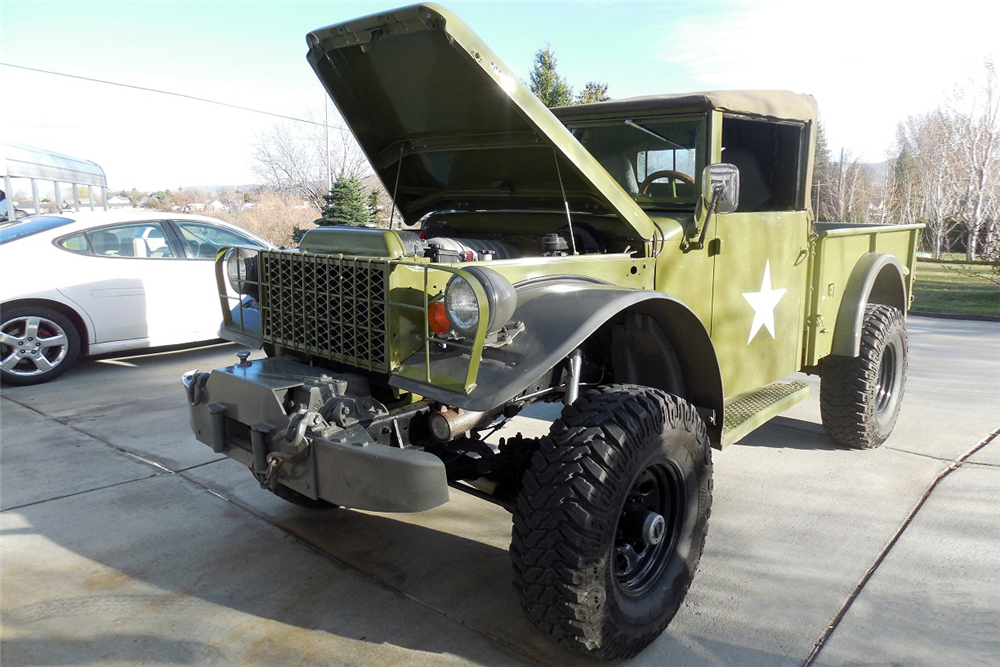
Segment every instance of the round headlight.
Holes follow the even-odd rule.
[[[257,251],[249,248],[232,247],[226,251],[225,256],[226,274],[230,285],[235,292],[257,298]]]
[[[470,267],[464,270],[481,285],[487,301],[486,306],[487,321],[486,334],[497,333],[512,317],[517,305],[517,295],[512,285],[506,278],[495,271],[480,267]],[[453,329],[461,335],[468,337],[474,336],[480,324],[479,317],[479,304],[474,289],[465,278],[456,274],[447,285],[445,292],[445,305],[446,313]]]
[[[460,334],[466,336],[474,336],[479,323],[479,307],[477,298],[471,285],[463,277],[455,275],[447,285],[445,296],[445,306],[447,315],[453,329]]]

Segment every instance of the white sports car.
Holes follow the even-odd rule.
[[[220,322],[220,302],[214,274],[214,257],[220,246],[273,247],[269,242],[246,231],[216,219],[190,215],[131,211],[89,212],[31,216],[0,228],[0,378],[3,384],[22,385],[46,382],[64,373],[80,356],[139,348],[217,339]]]

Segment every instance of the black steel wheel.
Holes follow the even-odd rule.
[[[866,307],[858,358],[832,355],[823,359],[821,366],[821,413],[825,432],[835,441],[851,448],[868,449],[880,446],[890,435],[898,417],[905,385],[907,366],[907,337],[904,317],[900,310],[890,306],[873,304]]]
[[[712,499],[712,468],[709,444],[703,421],[693,407],[684,400],[655,389],[631,385],[615,385],[592,390],[564,410],[534,456],[530,470],[525,474],[515,513],[511,547],[515,587],[528,618],[544,632],[576,649],[608,660],[632,657],[658,637],[675,615],[691,583],[704,547]]]
[[[50,381],[67,371],[76,361],[80,353],[81,344],[79,332],[73,323],[61,313],[43,306],[20,306],[3,310],[0,316],[0,381],[7,385],[32,385]]]

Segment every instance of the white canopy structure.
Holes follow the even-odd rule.
[[[0,162],[3,166],[4,189],[10,202],[13,194],[11,183],[12,178],[30,178],[35,213],[40,211],[38,188],[38,181],[51,181],[53,185],[56,205],[61,208],[62,202],[60,184],[68,184],[72,188],[74,210],[80,211],[80,203],[78,185],[85,185],[91,188],[100,188],[103,208],[107,210],[107,183],[105,173],[101,167],[92,161],[17,143],[0,142]],[[88,197],[90,209],[94,210],[94,196]]]

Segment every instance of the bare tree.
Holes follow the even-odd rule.
[[[281,194],[273,192],[264,192],[254,196],[250,206],[242,206],[226,211],[215,212],[206,210],[206,214],[228,221],[261,236],[278,245],[287,247],[293,244],[292,232],[296,227],[311,228],[316,214],[312,206],[304,206],[300,197],[294,194]]]
[[[839,160],[830,160],[825,164],[823,181],[816,183],[816,203],[819,220],[859,223],[872,222],[877,212],[881,195],[881,186],[876,181],[870,169],[847,150],[841,149]]]
[[[319,211],[322,207],[322,197],[328,190],[328,165],[333,178],[341,174],[361,177],[371,172],[368,161],[349,131],[343,127],[330,127],[330,152],[328,161],[326,135],[323,127],[319,126],[282,122],[256,138],[253,147],[251,168],[269,188],[280,193],[294,196],[309,202]]]
[[[980,235],[985,235],[989,240],[996,237],[995,201],[1000,190],[1000,105],[997,76],[993,63],[988,60],[984,65],[982,78],[958,86],[946,104],[953,120],[958,157],[960,198],[956,212],[966,231],[966,258],[971,261],[978,255]]]
[[[897,156],[907,156],[912,162],[911,182],[906,185],[905,195],[911,200],[900,206],[919,209],[920,219],[926,224],[925,237],[933,257],[938,258],[947,247],[947,237],[956,224],[954,214],[958,205],[958,195],[957,184],[959,171],[956,158],[955,146],[957,139],[950,118],[939,109],[928,114],[910,117],[897,128]]]
[[[906,221],[915,210],[926,225],[925,237],[935,258],[948,248],[949,234],[962,227],[967,260],[975,260],[984,250],[988,257],[996,253],[1000,238],[998,211],[1000,195],[1000,103],[997,76],[992,62],[987,61],[980,76],[957,86],[940,107],[928,114],[912,117],[898,126],[894,175],[892,183],[896,209]]]

